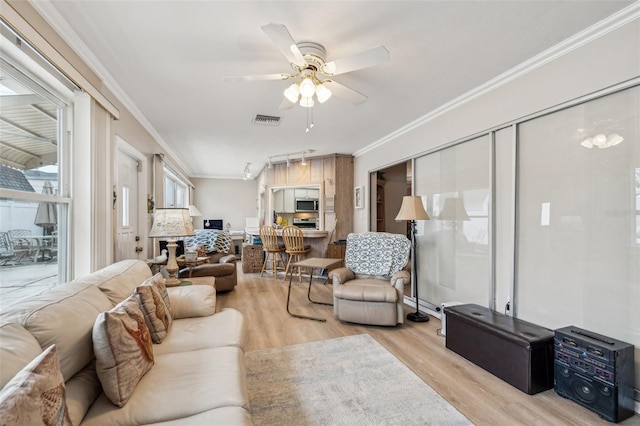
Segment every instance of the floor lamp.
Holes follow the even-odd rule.
[[[425,322],[429,321],[428,315],[419,312],[418,283],[416,253],[416,220],[428,220],[429,217],[424,208],[420,196],[404,196],[400,210],[395,220],[397,221],[404,220],[410,221],[411,230],[412,264],[412,268],[414,275],[414,294],[416,301],[416,311],[407,315],[407,319],[414,322]]]
[[[154,221],[149,236],[151,238],[165,237],[167,239],[168,259],[165,269],[169,275],[165,280],[165,286],[176,286],[181,284],[181,281],[177,278],[178,266],[176,259],[176,249],[177,245],[176,241],[176,237],[191,236],[195,235],[191,218],[189,215],[189,209],[185,208],[156,208],[154,216]]]

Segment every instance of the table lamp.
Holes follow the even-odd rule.
[[[165,268],[170,277],[165,280],[165,285],[170,286],[175,286],[180,285],[181,281],[177,278],[178,266],[176,259],[176,249],[177,245],[176,241],[176,237],[191,236],[195,235],[191,218],[189,215],[189,209],[185,208],[156,208],[154,216],[154,221],[148,237],[155,238],[163,237],[167,239],[168,258],[166,267]]]
[[[416,220],[428,220],[429,217],[423,206],[421,196],[404,196],[400,210],[395,219],[396,221],[407,220],[411,222],[411,243],[412,251],[411,255],[412,259],[412,267],[414,274],[414,292],[416,303],[416,312],[407,314],[407,319],[414,322],[427,322],[429,319],[428,315],[419,312],[418,285],[416,262],[416,240],[415,236],[416,230]]]

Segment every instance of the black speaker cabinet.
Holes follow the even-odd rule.
[[[554,340],[554,389],[559,395],[569,399],[596,413],[606,420],[616,423],[634,415],[633,385],[634,381],[634,358],[633,345],[572,326],[556,330]]]

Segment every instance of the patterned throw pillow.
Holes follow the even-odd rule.
[[[101,313],[96,320],[93,330],[93,341],[96,360],[96,371],[104,392],[111,402],[120,407],[124,406],[131,396],[140,379],[152,368],[154,361],[152,342],[149,331],[146,325],[144,316],[139,307],[136,298],[132,295],[109,311]]]
[[[143,314],[153,342],[160,343],[165,339],[172,321],[170,310],[166,305],[156,286],[151,283],[147,283],[137,287],[134,293],[138,301],[141,310]]]
[[[165,283],[165,278],[160,272],[149,278],[142,283],[142,285],[148,284],[152,284],[158,291],[166,307],[170,312],[171,305],[170,300]],[[171,324],[171,317],[169,320],[169,327]]]
[[[231,236],[225,232],[220,232],[216,238],[213,251],[220,253],[225,254],[229,253],[230,248],[233,243]]]
[[[16,375],[0,392],[0,424],[5,425],[72,425],[66,403],[65,385],[60,366],[55,345],[51,345]]]

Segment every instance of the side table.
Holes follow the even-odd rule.
[[[309,287],[307,296],[309,301],[312,303],[333,306],[333,303],[320,302],[312,300],[310,297],[311,288],[313,276],[313,269],[326,269],[341,262],[341,259],[321,258],[308,258],[292,264],[291,266],[305,267],[310,269]],[[323,322],[327,322],[325,318],[312,317],[293,313],[290,310],[289,306],[293,273],[290,275],[286,307],[288,313],[292,316],[305,319],[309,319]]]

